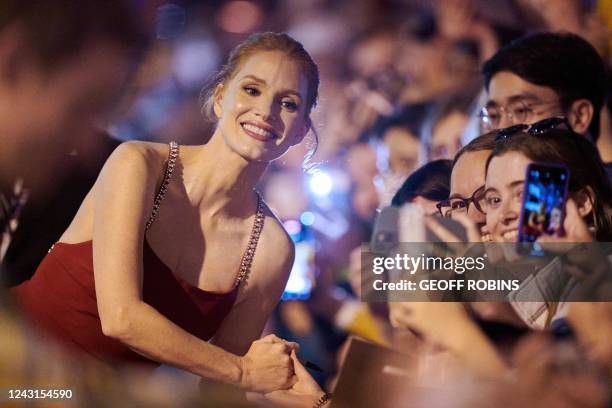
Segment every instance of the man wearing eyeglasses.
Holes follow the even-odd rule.
[[[593,47],[585,40],[573,34],[557,33],[540,33],[520,38],[500,49],[495,55],[484,64],[482,70],[489,99],[480,112],[482,128],[486,131],[508,127],[517,124],[530,124],[549,117],[564,116],[574,131],[589,137],[595,143],[599,135],[600,115],[604,100],[606,79],[604,62]]]

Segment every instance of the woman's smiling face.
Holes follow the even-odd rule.
[[[219,120],[217,129],[230,149],[249,161],[269,162],[281,156],[292,146],[300,142],[309,130],[309,122],[306,111],[306,102],[308,83],[298,62],[280,51],[260,51],[246,58],[230,79],[216,89],[214,111]]]
[[[487,229],[495,242],[513,242],[517,241],[524,182],[527,166],[533,162],[520,152],[509,152],[499,156],[494,157],[490,162],[486,173],[484,204],[486,215],[486,221]]]

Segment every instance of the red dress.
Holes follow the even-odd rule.
[[[41,263],[32,279],[11,290],[17,303],[28,318],[46,334],[50,335],[69,347],[78,349],[106,362],[126,361],[124,362],[158,364],[133,351],[118,341],[103,334],[97,306],[93,269],[92,240],[76,244],[57,243]],[[237,288],[226,294],[220,294],[204,291],[187,283],[168,269],[159,259],[145,241],[143,263],[145,273],[143,281],[143,300],[180,327],[203,340],[208,340],[213,336],[232,307],[237,295]]]
[[[12,289],[11,293],[26,316],[40,329],[43,336],[50,336],[71,348],[77,349],[105,362],[123,362],[142,363],[154,366],[159,364],[135,352],[119,341],[103,334],[97,306],[93,268],[93,258],[92,241],[73,244],[57,242],[44,259],[31,279]],[[175,324],[206,342],[214,335],[231,309],[236,299],[240,282],[248,271],[263,221],[261,198],[255,223],[247,252],[244,257],[239,278],[233,290],[227,293],[216,293],[202,290],[191,285],[175,274],[158,258],[145,239],[143,258],[143,300]],[[167,168],[160,192],[164,191],[171,174]],[[149,227],[156,215],[155,210],[147,224]],[[163,193],[156,198],[157,205],[163,198]]]

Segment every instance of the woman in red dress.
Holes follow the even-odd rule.
[[[300,44],[285,34],[265,33],[253,35],[237,47],[211,83],[206,107],[219,122],[208,144],[200,146],[183,146],[141,142],[125,142],[112,154],[72,222],[39,267],[33,278],[11,291],[26,315],[43,328],[40,332],[106,362],[136,362],[153,366],[164,362],[204,377],[239,385],[246,389],[264,392],[289,388],[295,381],[291,353],[295,346],[271,335],[259,340],[262,329],[284,288],[294,257],[294,244],[254,188],[271,160],[279,158],[292,146],[300,143],[311,127],[310,112],[317,100],[318,68]]]

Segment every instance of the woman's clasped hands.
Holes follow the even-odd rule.
[[[262,392],[269,392],[291,388],[296,381],[291,353],[300,349],[297,343],[286,341],[272,334],[270,334],[252,343],[248,351],[242,359],[242,378],[241,383],[244,388],[251,391]]]

